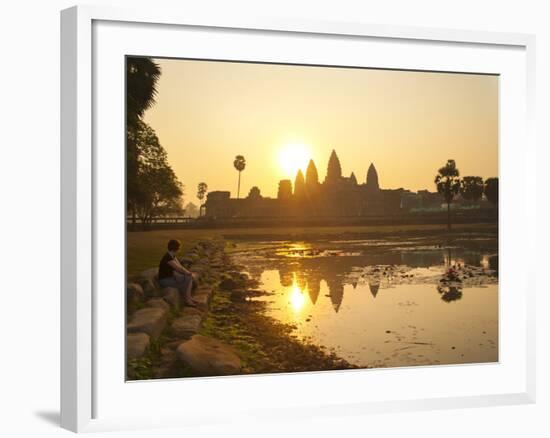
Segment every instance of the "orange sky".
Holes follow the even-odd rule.
[[[145,113],[145,121],[156,131],[160,141],[167,151],[169,161],[185,187],[185,202],[197,202],[196,195],[197,183],[205,181],[210,190],[229,190],[235,197],[237,186],[237,173],[232,164],[236,154],[244,155],[248,164],[242,174],[241,196],[245,196],[253,185],[259,186],[263,196],[276,196],[278,179],[286,178],[310,156],[316,161],[320,179],[324,179],[330,151],[336,148],[345,177],[354,171],[360,184],[364,182],[369,164],[373,162],[377,168],[382,188],[434,189],[433,179],[438,169],[450,158],[455,159],[462,175],[498,176],[498,76],[335,68],[156,59],[163,71],[159,80],[157,104]]]

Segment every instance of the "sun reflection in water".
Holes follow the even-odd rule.
[[[294,276],[292,287],[291,285],[289,296],[289,302],[293,311],[296,313],[300,312],[304,306],[306,301],[305,295],[306,291],[301,289],[298,285],[295,277]]]

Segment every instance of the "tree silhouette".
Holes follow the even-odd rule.
[[[245,169],[246,165],[246,161],[243,155],[237,155],[234,160],[233,164],[235,168],[238,172],[239,173],[238,180],[238,184],[237,199],[239,199],[240,195],[240,190],[241,172]]]
[[[129,125],[133,125],[142,117],[144,112],[148,109],[155,103],[154,99],[157,93],[156,85],[161,73],[160,67],[149,58],[135,57],[128,57],[126,64],[127,109],[127,119]]]
[[[484,189],[483,178],[476,176],[466,176],[462,178],[460,190],[461,195],[464,199],[468,201],[475,202],[479,201],[482,197]]]
[[[131,143],[135,153],[136,161],[132,176],[128,172],[127,208],[132,216],[132,222],[135,226],[136,217],[140,217],[144,226],[152,221],[155,216],[181,211],[181,198],[183,194],[183,188],[167,161],[167,155],[165,149],[161,146],[154,130],[142,121],[138,119],[134,128],[127,131],[128,143]]]
[[[136,222],[136,200],[139,195],[139,184],[138,178],[142,148],[143,144],[137,144],[138,140],[143,140],[145,130],[141,119],[145,111],[155,103],[156,85],[161,73],[160,67],[149,58],[136,58],[128,57],[126,63],[126,159],[127,185],[127,208],[132,217],[132,227]]]
[[[250,190],[248,196],[249,199],[254,199],[254,200],[262,198],[260,190],[257,186],[253,186]]]
[[[498,178],[488,178],[485,182],[485,186],[484,193],[486,197],[493,205],[498,206],[499,182]]]
[[[460,192],[460,184],[459,171],[456,167],[455,160],[449,159],[444,167],[439,169],[434,181],[436,185],[438,193],[442,195],[447,205],[447,227],[450,232],[451,229],[451,215],[450,206],[454,198]]]
[[[200,201],[199,216],[202,216],[202,212],[204,205],[203,200],[207,194],[208,188],[207,184],[205,182],[201,182],[198,184],[197,193],[197,197]]]
[[[136,150],[136,156],[139,157],[136,168],[136,176],[132,186],[132,190],[128,190],[127,195],[128,207],[133,217],[138,216],[145,228],[155,217],[168,214],[181,212],[181,207],[183,192],[183,186],[178,180],[167,160],[166,150],[161,146],[154,130],[139,119],[135,129],[129,131],[129,137]]]

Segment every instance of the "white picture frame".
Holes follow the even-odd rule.
[[[501,375],[499,370],[507,368],[508,356],[493,368],[482,370],[481,366],[418,367],[413,371],[393,369],[374,372],[368,370],[324,373],[305,373],[282,376],[255,376],[188,380],[186,390],[204,393],[242,390],[243,406],[225,411],[214,403],[206,414],[204,401],[197,399],[193,419],[178,413],[178,409],[151,411],[149,415],[132,415],[131,402],[127,411],[110,409],[106,398],[119,405],[141,394],[146,397],[165,392],[182,383],[175,380],[111,384],[120,373],[105,377],[109,366],[105,361],[106,354],[97,354],[105,345],[104,328],[110,326],[118,330],[117,310],[120,300],[115,303],[112,314],[102,311],[105,301],[96,298],[105,281],[119,277],[120,264],[115,263],[110,274],[103,267],[101,239],[108,235],[99,206],[107,197],[102,187],[107,181],[103,175],[125,172],[116,157],[110,161],[109,154],[97,154],[96,141],[111,138],[123,145],[123,135],[101,125],[103,98],[101,94],[105,48],[103,32],[113,40],[111,57],[118,59],[125,50],[124,37],[116,38],[117,33],[134,32],[136,25],[153,33],[177,32],[182,28],[202,35],[232,30],[243,44],[268,33],[270,38],[341,38],[337,44],[359,44],[363,41],[384,42],[429,50],[478,49],[502,53],[502,64],[521,85],[512,81],[501,89],[501,98],[510,90],[516,90],[512,100],[520,106],[509,113],[505,107],[501,120],[501,198],[516,197],[535,206],[535,146],[533,131],[535,38],[531,35],[378,25],[362,23],[321,22],[302,19],[252,18],[236,14],[230,17],[198,16],[188,10],[165,11],[153,8],[143,11],[105,7],[79,6],[62,11],[61,16],[61,321],[61,426],[75,432],[171,426],[220,422],[250,417],[272,419],[282,414],[300,418],[315,415],[343,415],[412,410],[531,403],[535,401],[535,277],[526,263],[500,280],[518,288],[514,300],[501,305],[501,342],[510,343],[509,350],[517,348],[514,366]],[[514,248],[535,249],[536,221],[533,209],[510,209],[505,200],[501,210],[500,252]],[[310,389],[311,395],[299,397],[295,404],[288,406],[276,388],[288,384]],[[394,380],[396,388],[381,396],[363,397],[357,389],[364,383],[375,391],[377,379],[387,385],[388,379]],[[464,380],[464,389],[456,388],[453,393],[436,392],[437,381],[451,373]],[[139,53],[126,53],[167,56],[171,48],[155,38]],[[417,388],[401,391],[408,379],[421,382],[433,379],[434,390],[426,396]],[[476,373],[487,373],[480,380],[489,381],[492,374],[495,379],[477,392],[467,388],[466,379]],[[505,184],[509,171],[517,160],[519,187]],[[244,400],[260,391],[271,391],[271,405],[260,397],[248,406]],[[461,68],[459,56],[453,61],[457,71],[471,71],[480,59],[472,57],[472,66]],[[511,231],[520,223],[526,231],[521,241]],[[120,88],[113,88],[117,104],[113,108],[120,109]],[[518,321],[515,336],[506,338],[514,321]],[[121,85],[123,70],[112,74],[118,77],[112,87]],[[325,384],[325,397],[316,394],[315,388]],[[425,61],[418,69],[433,70],[435,66]],[[115,123],[124,120],[121,113],[112,115]],[[206,45],[194,48],[196,54],[207,49]],[[521,142],[522,147],[512,145],[511,139]],[[300,55],[297,51],[292,60],[299,61]],[[114,254],[124,253],[124,248],[118,248]],[[496,66],[492,73],[503,74]],[[117,237],[124,227],[118,224]],[[123,32],[115,26],[127,27]],[[119,399],[129,387],[130,392]]]

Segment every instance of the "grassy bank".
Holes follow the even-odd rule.
[[[411,225],[323,227],[255,228],[243,229],[195,229],[161,230],[127,233],[127,262],[128,276],[130,277],[146,269],[157,265],[165,250],[166,242],[170,239],[179,239],[183,244],[183,253],[190,248],[200,240],[223,239],[229,242],[239,240],[260,239],[278,239],[293,240],[335,238],[359,238],[376,236],[388,234],[402,234],[406,235],[417,234],[446,234],[446,226],[438,224],[434,225],[429,225]],[[483,230],[489,232],[497,232],[497,224],[458,224],[453,226],[453,233]]]

